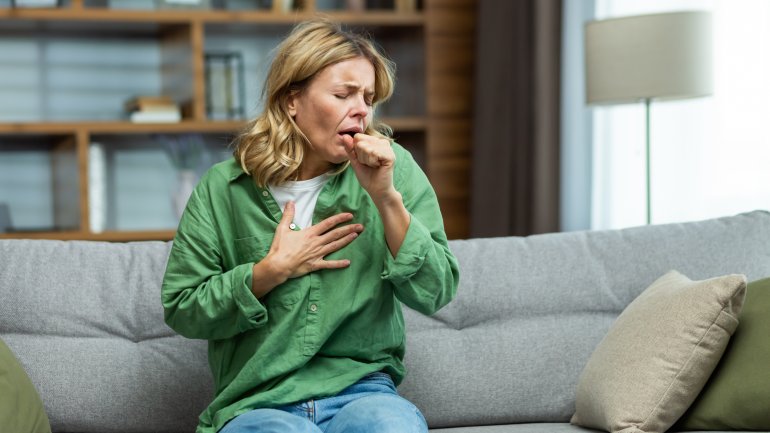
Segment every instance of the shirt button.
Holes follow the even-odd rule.
[[[269,195],[268,191],[264,190],[263,189],[262,194],[265,198],[266,197]]]
[[[318,308],[316,304],[311,304],[310,307],[309,306],[311,312],[316,312]]]
[[[289,226],[291,230],[295,230],[297,226],[296,225],[295,223],[291,223]]]

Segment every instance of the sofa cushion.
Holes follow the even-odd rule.
[[[4,341],[0,338],[0,425],[3,431],[18,433],[50,433],[51,429],[41,400],[35,388],[25,371]]]
[[[25,367],[42,397],[53,432],[103,433],[177,433],[194,431],[198,416],[212,399],[213,384],[206,359],[206,342],[182,338],[165,325],[160,297],[160,284],[171,243],[159,242],[113,243],[72,241],[3,240],[0,246],[0,334]]]
[[[520,424],[494,425],[490,426],[476,426],[434,429],[429,430],[430,433],[598,433],[598,430],[588,429],[577,426],[570,425],[569,423],[522,423]],[[700,431],[689,433],[736,433],[733,431],[710,431],[706,432]]]
[[[460,427],[444,429],[431,429],[429,433],[587,433],[598,432],[595,430],[590,430],[576,426],[571,425],[568,423],[522,423],[520,424],[494,425],[490,426],[480,426]]]
[[[743,309],[739,317],[740,323],[731,340],[719,364],[696,401],[675,427],[682,430],[747,430],[770,431],[770,417],[768,405],[770,401],[770,340],[770,278],[749,283]]]
[[[666,432],[691,404],[703,387],[719,360],[738,323],[737,317],[742,307],[746,291],[746,278],[742,275],[730,275],[694,282],[676,271],[671,271],[656,281],[627,307],[595,350],[579,379],[576,400],[576,412],[572,419],[573,424],[615,432]]]

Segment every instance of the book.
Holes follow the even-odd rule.
[[[175,112],[180,111],[179,107],[175,104],[169,105],[146,105],[146,104],[127,111],[132,112]]]
[[[124,107],[127,112],[139,111],[158,110],[162,111],[175,109],[178,110],[178,106],[170,96],[138,96],[132,98],[125,102]]]
[[[17,8],[52,8],[59,7],[59,0],[13,0],[12,3],[12,7]]]
[[[175,111],[137,111],[130,113],[129,118],[131,122],[138,123],[175,123],[181,121],[181,114],[178,109]]]
[[[89,146],[88,157],[88,186],[89,208],[89,228],[92,233],[101,233],[106,229],[107,221],[107,158],[104,145],[93,141]]]

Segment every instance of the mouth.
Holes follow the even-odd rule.
[[[357,134],[363,132],[363,130],[358,126],[353,126],[355,127],[350,127],[342,130],[337,133],[340,135],[348,135],[352,138]]]

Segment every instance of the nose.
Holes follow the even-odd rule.
[[[369,113],[370,108],[367,104],[363,96],[360,96],[355,98],[351,98],[353,101],[351,109],[351,116],[365,118]]]

